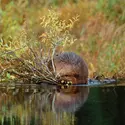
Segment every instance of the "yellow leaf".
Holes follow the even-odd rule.
[[[93,64],[91,63],[90,62],[90,67],[93,73],[94,71],[95,73],[95,68]]]

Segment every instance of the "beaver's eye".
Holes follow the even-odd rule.
[[[61,75],[61,78],[70,77],[73,75],[69,75],[67,74],[65,75]]]
[[[64,77],[69,77],[71,75],[64,75]]]

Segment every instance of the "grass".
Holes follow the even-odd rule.
[[[24,81],[35,81],[41,80],[55,82],[56,80],[54,63],[53,62],[53,58],[59,46],[61,46],[70,45],[74,43],[76,39],[69,32],[72,28],[74,24],[78,19],[78,16],[75,16],[67,22],[65,20],[61,20],[59,17],[59,13],[57,13],[53,10],[48,10],[46,15],[41,17],[40,18],[40,23],[39,25],[44,29],[40,36],[36,37],[33,31],[29,31],[22,27],[18,33],[19,34],[15,33],[17,35],[13,37],[10,37],[13,39],[9,42],[7,37],[5,42],[2,38],[1,45],[1,68],[2,66],[1,75],[1,81],[9,81],[16,80],[20,79]],[[52,71],[48,68],[48,64],[51,59],[52,61],[52,67],[53,71]],[[5,63],[8,66],[4,66]]]
[[[106,2],[102,0],[88,1],[75,1],[71,0],[59,1],[54,0],[50,2],[48,1],[41,1],[37,2],[31,1],[26,0],[25,2],[21,1],[15,1],[11,0],[10,2],[1,4],[0,7],[0,13],[1,17],[0,24],[0,67],[1,79],[7,81],[11,79],[21,78],[16,75],[12,74],[7,70],[14,69],[22,74],[23,70],[20,71],[22,65],[15,59],[20,58],[25,60],[25,64],[34,66],[37,64],[33,61],[35,57],[31,53],[32,49],[39,58],[45,59],[46,57],[53,58],[49,56],[50,53],[66,51],[72,51],[81,55],[86,61],[88,65],[89,69],[89,76],[92,77],[95,72],[98,74],[103,74],[108,77],[110,77],[116,74],[119,76],[124,76],[125,66],[124,62],[125,58],[124,54],[125,50],[125,11],[124,6],[125,2],[122,2],[118,0],[112,0]],[[17,64],[20,64],[19,68],[17,70]],[[41,48],[38,47],[41,46]]]

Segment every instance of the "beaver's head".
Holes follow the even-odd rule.
[[[68,83],[73,84],[79,84],[77,83],[87,84],[88,78],[88,68],[84,60],[79,56],[74,53],[70,52],[66,52],[59,54],[54,57],[54,61],[56,73],[57,78],[62,84],[67,81]],[[88,88],[86,87],[70,86],[70,85],[66,87],[62,86],[63,87],[57,87],[57,92],[56,90],[55,97],[54,106],[56,110],[62,110],[75,111],[84,103],[88,96]]]

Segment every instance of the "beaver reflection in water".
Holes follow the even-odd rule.
[[[73,84],[79,84],[77,83],[87,84],[88,78],[88,68],[84,60],[79,56],[72,52],[66,52],[59,54],[54,57],[54,61],[56,73],[58,79],[63,80],[62,82],[67,81],[73,82],[71,83]],[[87,87],[70,86],[67,88],[58,88],[57,86],[57,91],[55,92],[54,109],[57,111],[64,110],[72,112],[76,111],[86,100],[88,96],[89,91]]]

